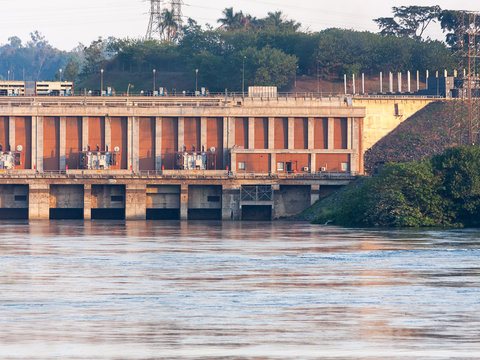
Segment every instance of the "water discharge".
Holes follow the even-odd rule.
[[[480,230],[431,231],[359,230],[316,226],[304,223],[278,222],[101,222],[101,221],[36,222],[0,223],[0,359],[151,359],[216,358],[261,359],[312,358],[413,359],[480,358]]]

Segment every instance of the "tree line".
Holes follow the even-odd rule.
[[[437,7],[393,7],[393,17],[374,19],[380,29],[379,33],[332,28],[317,32],[303,31],[300,22],[289,19],[280,11],[269,13],[261,19],[227,7],[223,12],[217,27],[201,26],[191,18],[182,27],[166,9],[161,26],[163,38],[158,40],[146,39],[135,39],[99,38],[87,46],[81,45],[71,52],[64,52],[54,49],[38,32],[26,45],[22,45],[18,38],[12,37],[9,44],[0,47],[0,73],[5,78],[6,69],[13,70],[17,79],[20,70],[25,68],[26,77],[34,80],[59,77],[58,69],[63,68],[64,79],[82,81],[97,75],[101,67],[111,72],[146,74],[155,69],[160,73],[193,74],[198,68],[198,81],[212,91],[222,91],[226,88],[236,91],[241,90],[242,84],[287,88],[296,75],[320,76],[331,79],[338,79],[340,75],[356,73],[376,74],[380,71],[434,70],[455,69],[458,63],[456,48],[462,42],[458,34],[466,26],[465,13],[443,10]],[[434,21],[439,21],[446,34],[446,42],[423,39],[426,28]]]

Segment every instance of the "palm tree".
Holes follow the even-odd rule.
[[[173,10],[164,9],[162,13],[162,20],[160,24],[160,30],[163,38],[170,42],[174,41],[178,35],[179,25],[175,18]]]
[[[221,24],[220,27],[224,29],[229,31],[236,30],[243,28],[249,28],[251,23],[253,23],[257,20],[248,14],[244,15],[242,11],[238,12],[234,12],[233,7],[229,8],[225,8],[222,13],[225,17],[218,19],[217,22]]]

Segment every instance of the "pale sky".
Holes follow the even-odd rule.
[[[29,38],[29,33],[35,30],[40,31],[52,45],[64,50],[71,50],[79,43],[88,44],[100,36],[104,37],[113,36],[119,38],[129,37],[136,38],[144,36],[148,25],[150,0],[0,0],[1,15],[0,28],[0,44],[7,44],[9,36],[18,35],[25,43]],[[391,16],[391,6],[415,5],[424,6],[438,5],[443,9],[451,9],[480,11],[480,2],[476,0],[439,0],[435,1],[419,0],[415,1],[371,0],[305,0],[301,1],[277,0],[184,0],[183,12],[184,18],[192,17],[201,24],[208,23],[216,27],[218,18],[222,17],[222,9],[233,6],[235,11],[242,11],[257,17],[264,17],[270,11],[280,10],[290,18],[302,23],[304,30],[317,31],[331,27],[337,27],[358,30],[378,31],[373,18]],[[441,31],[432,28],[430,35],[434,38],[441,38]]]

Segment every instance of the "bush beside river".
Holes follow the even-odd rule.
[[[424,160],[401,163],[390,163],[385,165],[375,177],[359,179],[340,191],[320,201],[312,208],[308,210],[315,223],[323,224],[329,222],[339,226],[361,227],[480,227],[480,146],[460,146],[447,149],[443,154],[434,156]]]

